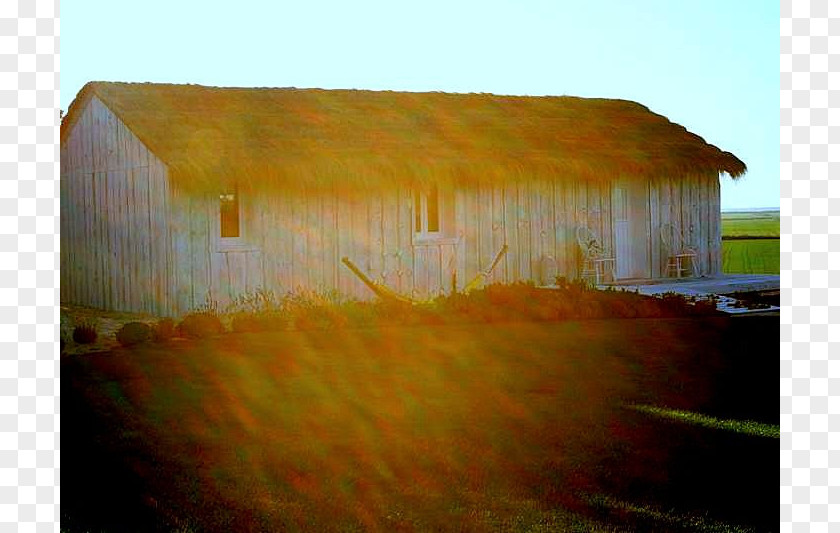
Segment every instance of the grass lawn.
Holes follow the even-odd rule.
[[[780,274],[780,239],[740,239],[738,240],[724,240],[722,250],[722,264],[723,272],[728,273],[761,274]]]
[[[777,528],[778,388],[777,343],[778,317],[595,320],[576,322],[415,327],[227,335],[214,339],[154,345],[62,359],[62,531],[354,531],[504,530],[555,531],[769,531]]]
[[[765,212],[728,212],[722,214],[722,228],[723,244],[722,252],[723,272],[728,273],[761,274],[780,274],[780,216],[779,211],[767,211]]]
[[[725,237],[772,237],[779,238],[780,234],[780,211],[762,211],[760,212],[726,212],[722,213],[722,235]]]

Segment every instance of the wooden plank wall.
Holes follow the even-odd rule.
[[[698,251],[698,274],[712,276],[721,274],[720,189],[718,174],[685,177],[681,179],[669,178],[653,181],[650,186],[651,224],[652,245],[651,250],[653,277],[664,277],[667,258],[667,252],[660,238],[660,229],[662,225],[669,223],[680,229],[686,244]]]
[[[242,226],[247,246],[225,250],[218,237],[218,199],[214,195],[188,196],[174,190],[170,212],[173,240],[176,311],[179,315],[213,300],[223,309],[236,297],[263,287],[279,295],[298,291],[334,292],[345,298],[370,299],[373,293],[339,261],[346,255],[371,278],[406,296],[423,300],[450,292],[454,273],[459,291],[481,271],[486,270],[501,247],[507,243],[508,252],[487,281],[506,283],[529,280],[537,284],[551,284],[557,275],[576,278],[579,268],[579,253],[574,228],[587,223],[607,246],[612,246],[610,185],[606,183],[532,182],[523,180],[500,186],[483,186],[456,190],[442,210],[449,214],[447,239],[437,242],[416,242],[413,235],[413,199],[411,191],[402,189],[372,194],[348,196],[342,194],[304,191],[294,194],[242,193]]]
[[[88,102],[61,148],[61,298],[63,302],[113,310],[169,314],[172,310],[170,295],[175,286],[169,281],[173,262],[169,246],[168,191],[165,165],[147,150],[143,144],[95,95]]]

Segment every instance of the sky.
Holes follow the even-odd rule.
[[[235,2],[150,0],[139,2],[88,0],[61,6],[61,107],[64,111],[84,84],[91,80],[184,83],[220,86],[330,88],[418,91],[475,92],[522,95],[567,95],[634,100],[680,124],[722,149],[733,153],[747,164],[748,173],[736,182],[722,177],[722,209],[779,207],[779,164],[779,3],[762,0],[706,0],[702,1],[614,0],[403,1],[239,0]]]

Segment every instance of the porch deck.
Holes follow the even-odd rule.
[[[780,290],[780,275],[740,274],[728,274],[714,277],[686,278],[678,279],[674,278],[654,279],[622,280],[612,283],[597,286],[603,289],[610,287],[622,288],[648,295],[657,295],[669,292],[695,297],[701,297],[714,295],[718,297],[718,310],[734,314],[778,313],[781,308],[772,305],[768,308],[752,309],[738,305],[738,299],[729,296],[738,293],[772,292]]]

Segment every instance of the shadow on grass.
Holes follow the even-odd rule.
[[[147,346],[62,361],[62,409],[64,413],[62,531],[137,531],[418,530],[715,531],[722,526],[760,531],[774,530],[778,441],[665,420],[623,407],[628,404],[662,405],[724,419],[745,419],[778,425],[777,392],[776,338],[766,332],[778,329],[778,319],[712,319],[622,320],[482,326],[451,326],[231,335],[209,340]]]

